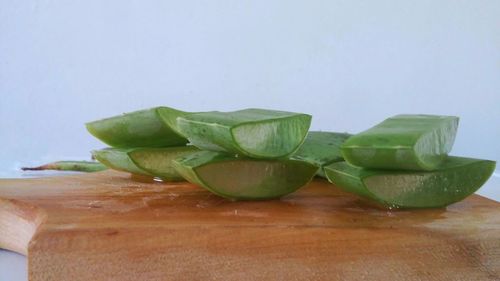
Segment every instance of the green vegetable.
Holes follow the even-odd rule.
[[[199,151],[199,149],[193,146],[184,146],[180,147],[156,148],[148,148],[134,149],[128,153],[131,160],[141,169],[152,175],[168,181],[180,181],[184,180],[180,174],[176,171],[172,165],[172,161],[177,158],[194,152]]]
[[[86,124],[88,131],[97,138],[109,145],[113,147],[123,148],[134,147],[156,147],[177,146],[187,144],[187,139],[178,134],[176,129],[169,126],[172,122],[167,120],[171,120],[186,113],[169,108],[161,107],[154,108],[127,113],[109,118],[91,122]]]
[[[105,165],[113,169],[121,171],[128,172],[135,174],[157,177],[167,181],[179,181],[183,179],[172,166],[172,160],[183,155],[198,151],[197,147],[189,146],[182,146],[180,147],[152,148],[136,148],[130,149],[110,148],[94,151],[93,152],[94,157]]]
[[[307,136],[304,142],[301,146],[298,151],[293,154],[292,158],[309,162],[319,167],[317,175],[322,177],[326,177],[323,171],[322,167],[335,162],[344,161],[344,159],[341,154],[340,148],[343,142],[351,136],[353,136],[347,133],[326,132],[318,131],[310,131]]]
[[[257,200],[278,198],[295,191],[306,184],[312,179],[318,168],[310,163],[303,161],[286,159],[284,160],[268,160],[237,157],[222,153],[209,151],[201,151],[181,157],[173,161],[173,165],[184,178],[193,183],[203,187],[216,194],[223,197],[234,200]]]
[[[41,166],[33,167],[22,167],[21,170],[26,171],[54,170],[65,171],[93,172],[103,171],[108,168],[102,164],[98,162],[84,161],[56,161],[58,162],[49,163]]]
[[[176,133],[180,136],[186,137],[182,134],[178,128],[177,123],[177,118],[183,116],[194,113],[192,113],[181,111],[168,107],[159,107],[158,109],[157,107],[157,112],[162,121]]]
[[[232,112],[209,112],[189,114],[177,118],[177,124],[181,133],[186,136],[192,144],[202,149],[240,154],[255,158],[278,158],[287,156],[297,150],[304,140],[311,122],[311,116],[306,114],[260,109],[246,109]]]
[[[366,168],[381,169],[414,170],[436,170],[446,157],[453,145],[458,125],[458,117],[448,116],[418,115],[398,115],[388,119],[368,130],[353,136],[346,141],[342,146],[342,153],[346,161],[353,165]]]
[[[460,201],[473,193],[484,184],[494,171],[496,163],[493,161],[449,156],[438,170],[430,172],[420,171],[369,170],[352,166],[344,162],[334,163],[323,168],[329,181],[344,190],[375,201],[385,206],[399,208],[419,208],[442,207]]]
[[[127,172],[140,175],[152,176],[151,174],[141,169],[130,159],[129,154],[133,149],[119,148],[104,148],[106,149],[96,150],[92,151],[93,157],[106,166],[110,168],[115,170]]]

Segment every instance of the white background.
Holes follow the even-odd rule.
[[[85,131],[84,122],[129,111],[160,105],[166,105],[189,111],[216,110],[231,110],[248,107],[261,107],[310,113],[314,116],[312,129],[357,132],[371,126],[389,116],[400,113],[428,113],[460,116],[461,120],[453,154],[500,160],[500,1],[189,1],[14,1],[0,0],[0,171],[0,177],[20,176],[16,171],[20,166],[64,159],[89,159],[89,150],[103,146]],[[26,273],[14,271],[16,256],[6,257],[3,251],[0,255],[0,280],[24,280]],[[482,194],[500,200],[500,188],[489,185],[481,190]],[[20,273],[20,278],[8,277],[9,272]]]

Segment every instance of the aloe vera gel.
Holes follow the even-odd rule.
[[[190,114],[177,118],[177,125],[180,132],[189,139],[191,144],[205,150],[210,150],[242,155],[254,158],[262,158],[266,159],[286,157],[298,149],[305,139],[311,122],[311,116],[306,114],[260,109],[246,109],[232,112],[209,112]]]
[[[450,116],[420,115],[397,115],[386,120],[370,129],[355,135],[348,139],[342,146],[342,153],[346,161],[351,164],[360,167],[378,169],[413,170],[425,170],[430,171],[436,169],[445,160],[453,145],[458,125],[458,117]]]
[[[166,181],[186,180],[222,197],[234,200],[261,200],[279,198],[295,191],[306,184],[316,175],[325,177],[336,186],[387,207],[408,208],[442,207],[461,200],[473,193],[489,178],[495,167],[494,161],[448,156],[453,146],[458,125],[458,117],[430,115],[396,115],[365,131],[355,135],[345,133],[314,131],[308,132],[312,117],[308,114],[262,109],[247,109],[230,112],[187,112],[168,107],[155,107],[88,123],[87,130],[112,148],[93,151],[94,157],[108,168],[135,174],[160,178]],[[101,164],[97,169],[105,169]]]
[[[386,120],[372,128],[351,137],[342,144],[341,150],[346,162],[334,163],[324,167],[324,171],[329,181],[346,191],[354,193],[388,207],[407,208],[420,208],[443,207],[463,199],[472,194],[486,182],[493,172],[496,164],[494,161],[460,157],[448,156],[453,146],[458,125],[458,117],[450,116],[424,115],[397,115]]]
[[[344,162],[334,163],[325,167],[325,172],[329,180],[334,184],[344,190],[374,201],[388,207],[405,208],[420,208],[443,207],[461,200],[472,194],[486,182],[495,169],[495,161],[449,156],[437,170],[430,172],[423,171],[383,170],[364,169],[352,166]]]
[[[149,176],[160,178],[167,181],[179,181],[183,179],[172,166],[172,161],[176,158],[199,150],[192,146],[181,146],[179,147],[153,148],[133,148],[127,149],[113,148],[109,148],[93,151],[93,156],[100,162],[112,169],[131,173],[133,174]]]
[[[295,191],[299,188],[307,184],[313,177],[318,169],[317,167],[307,162],[303,161],[287,159],[255,159],[232,156],[224,153],[209,151],[201,151],[178,158],[172,163],[176,169],[185,179],[206,189],[220,196],[234,200],[257,200],[278,198]]]

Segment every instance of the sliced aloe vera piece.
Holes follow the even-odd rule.
[[[202,149],[240,154],[256,158],[278,158],[287,156],[297,150],[304,140],[311,122],[311,116],[306,114],[260,109],[246,109],[232,112],[209,112],[190,114],[177,118],[177,124],[181,133],[186,136],[192,144]]]
[[[86,123],[86,127],[90,133],[105,143],[113,147],[123,148],[134,147],[156,147],[177,146],[182,145],[187,143],[187,139],[178,134],[176,129],[171,127],[169,122],[163,121],[166,119],[174,119],[179,115],[185,114],[183,112],[163,107],[154,108],[127,113],[109,118]],[[162,113],[160,117],[160,109]]]
[[[94,158],[106,166],[112,169],[120,171],[127,172],[134,174],[152,176],[152,175],[145,171],[139,168],[130,158],[128,153],[134,149],[114,148],[106,148],[104,149],[91,151]]]
[[[412,170],[436,170],[446,157],[452,147],[454,142],[459,119],[453,116],[415,115],[397,115],[386,120],[372,128],[351,137],[342,145],[342,153],[346,161],[353,165],[366,168],[381,169]]]
[[[180,181],[184,178],[176,171],[172,165],[172,161],[177,158],[194,152],[199,151],[199,149],[193,146],[183,146],[181,147],[153,148],[141,148],[132,150],[128,154],[131,160],[135,163],[137,167],[152,175],[168,181]]]
[[[319,167],[317,175],[322,177],[326,177],[323,171],[322,167],[335,162],[344,161],[344,158],[342,157],[340,148],[342,144],[352,135],[347,133],[328,132],[318,131],[310,131],[307,136],[304,142],[297,151],[293,154],[292,158],[309,162]]]
[[[282,160],[260,159],[256,159],[237,157],[222,153],[209,151],[200,151],[174,160],[173,164],[176,169],[184,178],[193,183],[203,187],[216,194],[223,197],[234,200],[258,200],[278,198],[295,191],[306,184],[312,179],[318,168],[310,163],[303,161],[286,159]]]
[[[195,147],[191,146],[182,146],[178,147],[154,148],[134,148],[130,149],[112,148],[108,148],[91,152],[97,160],[110,168],[121,171],[128,172],[134,174],[157,177],[167,181],[178,181],[183,179],[172,166],[172,160],[183,155],[189,154],[199,150]]]
[[[323,168],[329,181],[345,191],[354,193],[389,207],[412,208],[420,208],[443,207],[463,199],[472,194],[485,183],[494,171],[496,163],[493,161],[449,156],[438,170],[429,172],[421,171],[370,170],[352,166],[345,162],[334,163]]]

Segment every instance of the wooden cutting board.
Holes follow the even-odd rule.
[[[162,183],[131,177],[124,173],[106,171],[99,173],[48,178],[0,180],[0,247],[28,255],[29,280],[303,280],[500,280],[500,204],[476,195],[445,209],[403,211],[378,209],[366,204],[357,197],[343,192],[323,180],[316,180],[303,189],[280,200],[253,202],[230,202],[188,183]]]

